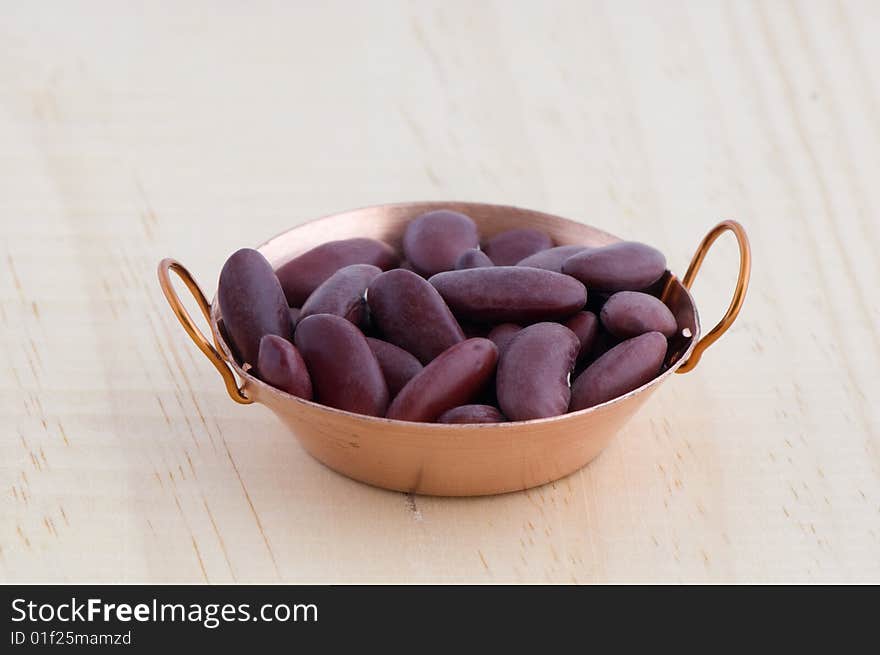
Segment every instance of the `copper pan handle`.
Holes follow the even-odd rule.
[[[165,258],[159,263],[157,271],[160,285],[167,301],[184,329],[196,345],[217,369],[224,381],[229,396],[236,402],[242,404],[249,404],[254,401],[244,394],[227,362],[210,341],[206,338],[195,324],[187,310],[182,303],[172,284],[169,271],[174,271],[187,287],[199,306],[206,320],[210,323],[210,305],[196,282],[188,270],[179,262],[170,258]]]
[[[748,238],[741,224],[732,220],[726,220],[718,224],[707,234],[699,245],[681,282],[684,287],[689,290],[709,250],[718,237],[726,231],[732,232],[737,239],[740,256],[740,266],[734,294],[726,313],[715,327],[699,340],[695,346],[690,357],[677,369],[676,373],[685,373],[690,371],[697,365],[705,350],[721,337],[735,321],[741,309],[749,283],[751,266],[751,252]]]

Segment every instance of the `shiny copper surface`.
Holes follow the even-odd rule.
[[[263,383],[243,370],[235,361],[217,326],[221,311],[215,301],[209,306],[198,286],[181,264],[167,258],[158,265],[161,288],[186,331],[221,374],[230,395],[237,403],[261,402],[272,410],[316,459],[346,476],[384,488],[430,495],[463,496],[493,494],[525,489],[564,477],[595,458],[659,385],[686,363],[692,369],[703,350],[716,340],[736,318],[748,284],[749,263],[748,242],[740,225],[727,221],[714,228],[701,243],[683,283],[668,271],[662,284],[664,300],[676,316],[681,332],[671,340],[665,370],[648,384],[599,406],[551,418],[498,424],[458,425],[412,423],[357,415],[293,397]],[[604,245],[620,239],[590,226],[543,213],[507,206],[453,202],[424,202],[375,206],[341,213],[302,224],[265,242],[258,248],[275,268],[308,249],[329,240],[363,236],[385,240],[398,248],[406,223],[422,212],[443,207],[463,212],[475,219],[484,238],[510,228],[529,226],[546,231],[558,245],[577,244]],[[731,229],[739,239],[742,259],[735,297],[723,320],[701,342],[698,314],[688,289],[715,237]],[[172,288],[168,270],[178,272],[208,318],[217,349],[197,329]],[[238,387],[233,371],[243,383]]]
[[[727,220],[716,225],[704,238],[698,247],[681,283],[686,289],[690,289],[706,255],[717,238],[727,231],[731,231],[737,240],[740,257],[740,267],[733,297],[725,314],[716,326],[696,344],[690,357],[677,368],[677,373],[686,373],[693,369],[699,361],[704,351],[727,331],[738,315],[743,304],[750,279],[751,267],[751,253],[748,238],[742,225],[735,221]]]

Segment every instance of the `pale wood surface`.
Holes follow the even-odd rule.
[[[0,581],[570,582],[643,581],[880,581],[880,292],[880,38],[880,6],[875,2],[524,2],[54,3],[5,1],[0,4],[0,167],[2,375],[0,465]],[[161,256],[178,256],[212,293],[225,256],[312,217],[378,202],[448,198],[517,204],[584,220],[611,232],[657,244],[680,274],[704,231],[720,217],[738,217],[750,231],[755,259],[752,288],[740,320],[691,373],[671,379],[593,465],[556,484],[525,493],[471,500],[422,498],[377,490],[342,478],[310,459],[264,407],[233,405],[213,368],[187,339],[163,301],[153,271]],[[735,246],[726,238],[711,256],[694,290],[706,324],[726,307],[736,268]]]

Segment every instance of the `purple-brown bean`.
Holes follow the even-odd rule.
[[[500,411],[492,405],[472,404],[455,407],[446,411],[437,420],[438,423],[452,424],[474,424],[497,423],[506,422],[506,419]]]
[[[367,342],[378,362],[386,382],[390,397],[393,399],[408,381],[423,369],[422,365],[412,354],[394,344],[371,337],[366,337]]]
[[[374,239],[364,238],[352,238],[326,242],[296,257],[279,268],[277,274],[290,306],[301,306],[318,287],[339,269],[354,264],[370,264],[387,271],[399,264],[399,257],[388,244]]]
[[[301,355],[294,345],[289,341],[276,335],[265,335],[260,342],[256,371],[259,378],[274,387],[289,394],[311,401],[313,397],[313,388],[307,367]]]
[[[334,314],[342,317],[359,327],[363,327],[366,321],[367,312],[364,294],[371,281],[383,272],[381,268],[368,264],[356,264],[341,268],[320,285],[309,297],[301,309],[300,320],[312,314]]]
[[[599,330],[599,320],[593,312],[585,311],[581,311],[562,323],[575,333],[580,343],[579,351],[577,357],[577,361],[583,361],[591,352],[595,343]]]
[[[487,336],[490,340],[494,342],[499,351],[500,357],[515,335],[523,329],[522,326],[512,323],[503,323],[494,327]]]
[[[500,357],[496,380],[496,389],[499,406],[506,417],[512,420],[529,420],[560,415],[567,411],[570,399],[568,376],[574,366],[580,345],[577,336],[562,324],[546,322],[527,327],[515,335]]]
[[[649,286],[660,278],[666,270],[666,261],[664,255],[656,249],[643,243],[633,242],[618,242],[600,248],[590,249],[569,257],[563,264],[562,272],[572,276],[584,283],[591,290],[613,292],[627,290],[640,290]]]
[[[372,321],[386,340],[408,351],[425,364],[450,347],[464,340],[465,336],[460,326],[441,296],[431,284],[415,273],[401,269],[395,269],[384,273],[375,278],[368,288],[367,299]]]
[[[552,240],[545,232],[532,228],[516,228],[499,233],[488,239],[485,248],[485,253],[496,266],[513,266],[523,259],[541,251],[549,249],[553,246]]]
[[[497,348],[490,340],[482,338],[474,338],[456,344],[437,357],[407,383],[392,402],[386,416],[392,419],[412,421],[432,422],[448,410],[471,401],[480,393],[494,372],[498,355]]]
[[[585,246],[577,245],[567,245],[565,246],[559,246],[540,251],[519,261],[516,265],[543,269],[552,271],[557,273],[561,272],[563,263],[570,257],[589,248]]]
[[[316,401],[325,405],[356,413],[374,416],[383,416],[388,406],[389,394],[381,368],[362,333],[350,322],[338,316],[329,314],[315,314],[300,320],[295,333],[295,344],[303,358],[310,373]]]
[[[474,321],[527,323],[565,318],[580,310],[587,301],[587,291],[583,284],[569,276],[531,267],[497,266],[488,268],[481,268],[444,272],[431,277],[429,281],[438,291],[454,314],[461,318]]]
[[[232,254],[227,260],[221,270],[218,287],[218,297],[226,331],[237,351],[245,362],[255,367],[258,358],[260,341],[266,334],[273,334],[286,339],[291,339],[292,329],[288,305],[280,284],[269,263],[262,254],[253,249],[243,248]]]
[[[667,351],[667,340],[660,332],[650,332],[622,342],[601,356],[581,373],[572,386],[570,410],[576,411],[594,406],[616,398],[640,387],[658,375]]]
[[[454,268],[458,270],[485,267],[490,267],[495,265],[491,259],[482,251],[478,249],[470,249],[463,252],[456,261]]]
[[[677,329],[677,322],[672,312],[662,301],[655,297],[641,292],[622,291],[611,296],[603,305],[600,315],[602,323],[609,332],[618,338],[627,339],[649,332],[655,331],[660,332],[667,338],[673,337]]]
[[[454,270],[457,259],[464,251],[479,247],[479,237],[476,224],[467,215],[447,210],[438,210],[422,214],[409,223],[403,237],[403,250],[408,262],[416,273],[426,277],[442,271]]]

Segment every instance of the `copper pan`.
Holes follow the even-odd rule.
[[[661,297],[677,317],[680,333],[671,340],[665,370],[655,379],[632,392],[592,408],[547,419],[484,425],[449,425],[414,423],[357,415],[293,397],[262,382],[238,366],[218,329],[219,302],[209,303],[188,271],[177,261],[165,258],[158,266],[161,288],[184,329],[219,371],[233,400],[242,404],[261,402],[276,414],[311,455],[335,471],[369,484],[394,490],[441,496],[474,496],[522,490],[562,478],[594,459],[658,386],[674,374],[693,370],[705,350],[729,328],[740,311],[749,281],[750,255],[748,240],[742,226],[731,220],[717,224],[700,244],[683,279],[667,271],[663,280]],[[295,256],[325,241],[360,236],[378,238],[398,247],[407,221],[426,211],[443,207],[463,212],[475,219],[484,238],[510,228],[529,226],[546,231],[557,244],[605,245],[620,239],[590,226],[536,211],[498,205],[452,202],[426,202],[374,206],[324,217],[290,229],[257,247],[276,269]],[[696,305],[688,291],[713,241],[727,230],[733,232],[739,244],[740,266],[734,297],[723,319],[702,339]],[[172,286],[169,272],[173,270],[184,281],[210,324],[213,344],[199,331]]]

